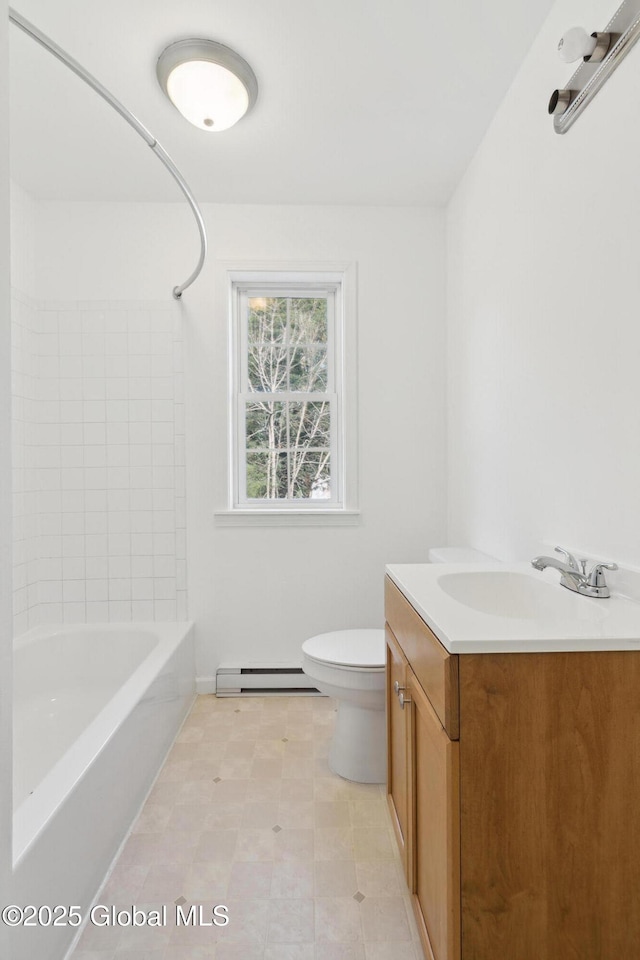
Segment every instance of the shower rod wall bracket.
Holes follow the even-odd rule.
[[[20,29],[46,49],[86,83],[128,122],[145,141],[172,176],[182,191],[195,217],[200,237],[201,249],[199,260],[191,275],[181,284],[174,287],[172,293],[174,299],[180,300],[183,292],[198,278],[204,264],[207,250],[207,238],[203,216],[191,190],[170,157],[161,145],[145,126],[90,73],[53,41],[32,24],[10,7],[9,12],[9,20]]]
[[[632,48],[640,36],[640,0],[624,0],[603,31],[591,34],[597,41],[595,56],[584,58],[564,88],[558,89],[554,91],[549,102],[548,112],[553,115],[554,131],[559,134],[565,134]]]

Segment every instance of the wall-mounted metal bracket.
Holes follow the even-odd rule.
[[[585,58],[562,90],[553,91],[548,111],[554,115],[554,128],[557,134],[565,133],[622,61],[640,36],[640,0],[625,0],[603,30],[603,34],[610,34],[609,47],[603,59],[599,62]],[[567,99],[569,104],[562,109]]]

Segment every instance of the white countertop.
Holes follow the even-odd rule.
[[[583,597],[561,586],[558,571],[548,569],[542,573],[533,569],[529,563],[511,564],[394,564],[386,566],[386,572],[450,653],[547,652],[625,650],[640,650],[640,603],[618,596],[602,599]],[[534,601],[529,599],[525,589],[524,616],[513,616],[514,610],[519,610],[517,596],[510,605],[510,597],[505,592],[503,611],[498,615],[502,600],[490,577],[482,576],[494,572],[502,575],[495,583],[532,586]],[[462,595],[469,584],[476,587],[470,591],[473,606],[454,598],[450,584]],[[467,574],[466,578],[445,578],[452,574]],[[521,577],[533,578],[535,583],[525,583]]]

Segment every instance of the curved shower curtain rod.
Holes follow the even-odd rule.
[[[188,202],[196,219],[201,241],[201,253],[196,267],[188,279],[178,286],[174,287],[172,292],[175,299],[180,299],[184,290],[191,285],[201,272],[207,251],[207,239],[203,216],[190,189],[168,154],[142,123],[95,78],[76,61],[49,38],[13,9],[9,7],[9,20],[44,47],[85,82],[117,111],[140,135],[167,169],[179,186]]]

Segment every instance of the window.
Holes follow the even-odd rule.
[[[232,329],[232,424],[231,509],[236,511],[330,513],[346,510],[344,358],[344,275],[340,272],[231,271]]]

